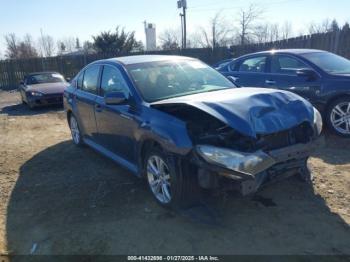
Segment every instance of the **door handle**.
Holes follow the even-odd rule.
[[[98,112],[102,112],[102,106],[99,104],[95,104],[94,108],[95,106],[95,111]]]
[[[266,80],[265,83],[269,85],[273,85],[276,84],[276,81],[272,80]]]

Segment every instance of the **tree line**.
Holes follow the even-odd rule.
[[[242,9],[237,12],[234,18],[227,19],[221,11],[216,13],[212,18],[210,18],[207,25],[199,27],[193,33],[188,36],[187,46],[193,48],[213,48],[225,46],[245,45],[248,44],[272,42],[282,40],[301,35],[334,32],[344,30],[350,30],[350,27],[348,22],[341,26],[336,19],[331,20],[327,19],[317,23],[313,22],[306,26],[306,31],[295,34],[291,21],[287,21],[280,23],[273,23],[267,22],[265,15],[265,10],[256,5],[252,4],[245,9]],[[171,49],[180,48],[181,38],[181,30],[170,28],[163,31],[159,37],[161,49]]]
[[[264,17],[264,10],[255,5],[250,6],[237,12],[234,25],[227,20],[220,11],[208,20],[208,25],[200,27],[188,36],[187,43],[187,48],[213,48],[225,46],[240,45],[269,42],[287,39],[295,35],[291,23],[287,21],[281,24],[268,23]],[[105,31],[93,36],[91,41],[86,41],[81,43],[79,38],[75,37],[68,37],[55,41],[53,37],[41,31],[39,39],[36,42],[31,35],[27,34],[22,38],[17,37],[13,32],[4,36],[6,46],[5,57],[9,59],[15,59],[41,57],[50,57],[56,55],[60,55],[71,54],[76,52],[85,53],[108,53],[113,54],[135,52],[142,52],[144,48],[142,41],[138,41],[135,37],[135,31],[128,32],[123,28],[118,25],[114,31]],[[159,49],[168,50],[179,49],[181,44],[181,29],[168,28],[163,31],[159,34]],[[326,19],[319,23],[309,23],[307,34],[311,34],[350,30],[349,22],[340,26],[336,20]]]

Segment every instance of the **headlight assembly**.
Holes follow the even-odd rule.
[[[33,91],[31,91],[29,92],[31,96],[35,96],[38,97],[43,96],[43,94],[39,92]]]
[[[317,109],[316,108],[312,108],[314,109],[314,126],[317,132],[317,135],[321,134],[323,126],[322,116],[321,115]]]
[[[276,163],[276,161],[268,155],[262,151],[258,151],[253,153],[245,153],[217,147],[205,145],[197,146],[197,151],[200,155],[205,160],[210,163],[219,165],[226,168],[242,173],[253,175],[257,174],[267,169]]]

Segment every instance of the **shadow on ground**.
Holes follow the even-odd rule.
[[[26,105],[21,103],[19,104],[9,105],[4,107],[0,109],[0,114],[6,114],[10,116],[29,116],[42,114],[51,113],[56,113],[60,111],[63,111],[63,107],[60,105],[49,106],[34,108],[35,109],[31,109]]]
[[[322,159],[325,162],[334,165],[341,165],[350,163],[350,138],[345,138],[332,134],[329,130],[325,129],[323,132],[322,138],[323,140],[313,155],[318,158]]]
[[[48,148],[27,161],[20,169],[20,175],[13,189],[8,206],[6,224],[8,247],[9,252],[15,254],[185,254],[350,254],[350,228],[338,215],[331,213],[322,198],[314,194],[311,187],[293,178],[265,188],[253,199],[239,197],[234,194],[206,196],[202,207],[184,211],[173,211],[161,208],[156,204],[145,185],[138,179],[108,160],[88,148],[77,148],[69,140]],[[208,212],[216,218],[215,223],[205,223]]]

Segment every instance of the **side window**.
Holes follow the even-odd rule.
[[[265,56],[258,56],[260,57],[249,58],[243,61],[239,67],[239,71],[242,72],[264,72],[266,67],[266,63],[267,57]]]
[[[90,67],[88,67],[85,71],[82,86],[82,90],[83,90],[90,93],[97,94],[97,89],[99,73],[100,66],[98,65],[93,65]]]
[[[236,63],[235,61],[234,61],[230,63],[229,66],[229,67],[231,71],[235,71]]]
[[[78,77],[76,82],[77,82],[76,88],[77,87],[78,89],[82,89],[83,84],[84,72],[86,71],[84,71],[80,73]]]
[[[129,94],[129,89],[120,71],[117,69],[111,66],[104,66],[102,75],[101,88],[101,95],[112,92],[123,92],[128,98]]]
[[[309,68],[309,66],[297,59],[289,56],[277,55],[276,56],[272,56],[271,63],[271,73],[288,74],[296,74],[296,71],[303,68]]]

